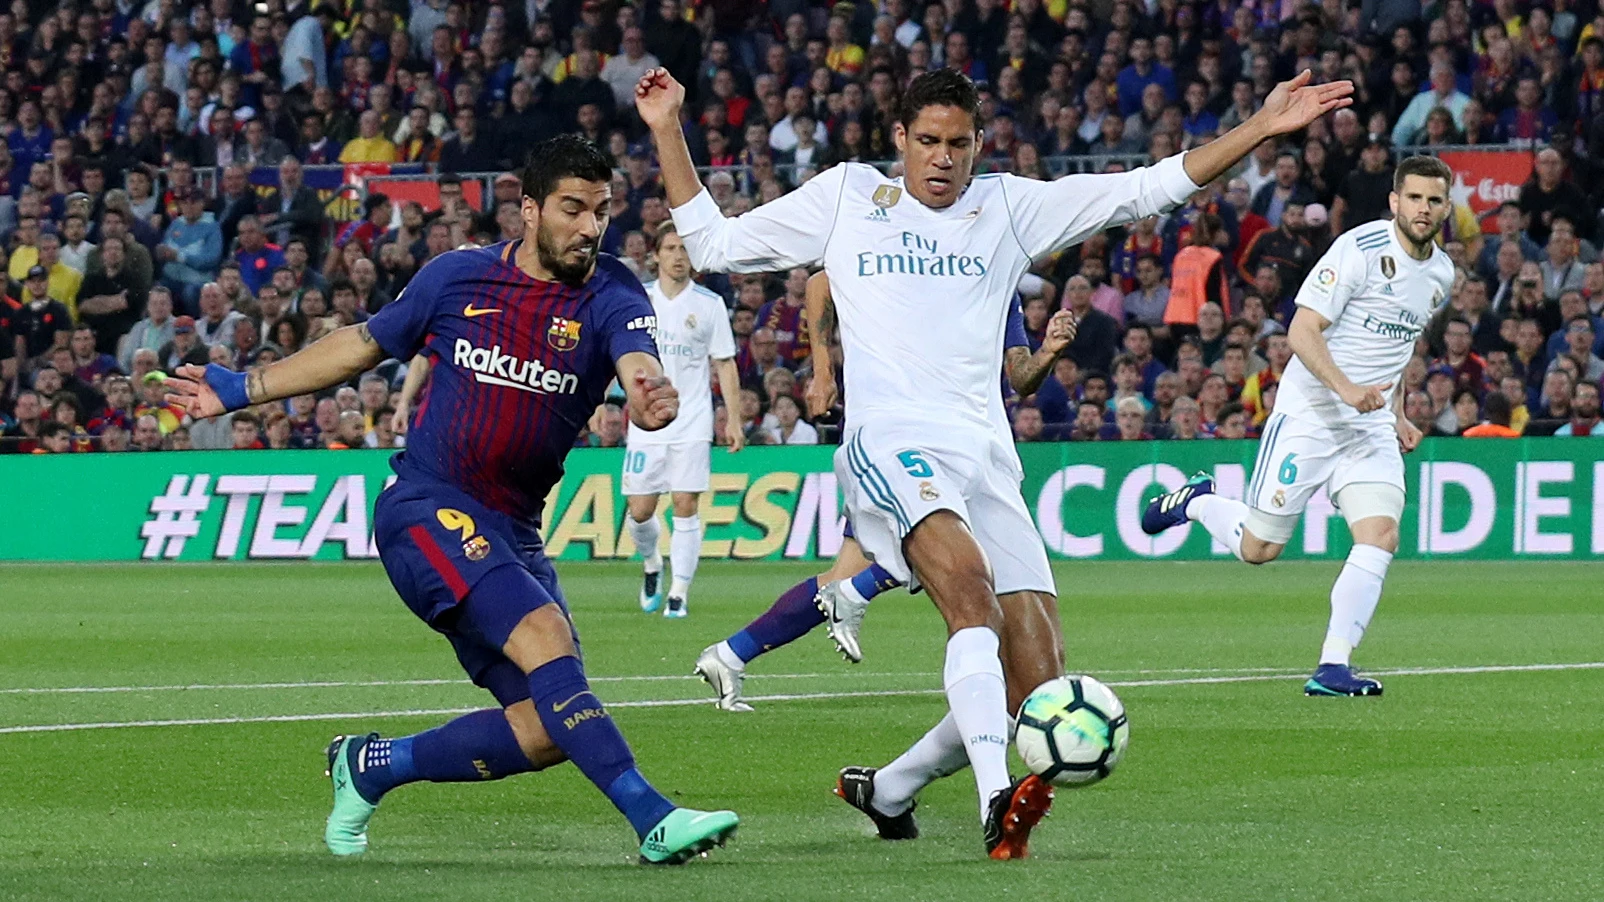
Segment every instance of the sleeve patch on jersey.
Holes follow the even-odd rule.
[[[1334,267],[1326,266],[1317,271],[1316,278],[1317,284],[1323,287],[1332,287],[1336,282],[1338,276]]]

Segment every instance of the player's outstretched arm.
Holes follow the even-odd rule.
[[[1010,382],[1015,391],[1022,397],[1034,394],[1051,371],[1058,358],[1074,339],[1079,322],[1071,311],[1059,310],[1049,321],[1043,343],[1033,354],[1027,346],[1011,346],[1005,352],[1005,361]]]
[[[1226,134],[1185,154],[1183,160],[1187,175],[1198,185],[1205,185],[1222,175],[1265,140],[1300,130],[1321,116],[1351,104],[1354,86],[1351,81],[1339,81],[1311,86],[1311,71],[1305,70],[1292,79],[1278,84],[1266,98],[1259,111]]]
[[[726,218],[698,179],[682,130],[681,115],[685,90],[664,68],[649,70],[636,85],[636,110],[651,131],[658,153],[662,178],[675,223],[696,270],[703,272],[770,272],[819,263],[833,224],[844,167],[835,167],[809,181],[805,186],[739,217]]]
[[[1380,409],[1386,405],[1385,392],[1392,387],[1392,382],[1379,385],[1361,386],[1350,380],[1334,362],[1323,333],[1330,323],[1326,318],[1308,307],[1299,307],[1288,329],[1289,342],[1294,353],[1320,382],[1338,395],[1344,403],[1364,413]]]
[[[213,363],[206,366],[184,365],[166,384],[189,415],[198,419],[215,416],[254,405],[314,392],[345,383],[387,358],[365,323],[341,328],[288,358],[240,374]]]
[[[665,427],[676,418],[679,404],[677,391],[664,375],[659,360],[651,354],[637,351],[624,354],[618,358],[616,366],[619,383],[625,390],[630,418],[633,425],[647,431],[654,431]]]

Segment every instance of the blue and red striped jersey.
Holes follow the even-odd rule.
[[[563,474],[563,461],[616,374],[616,360],[634,350],[656,357],[654,311],[638,279],[613,257],[601,254],[592,277],[582,286],[535,280],[516,266],[514,254],[521,240],[444,253],[424,266],[397,299],[367,321],[368,330],[386,353],[405,361],[422,352],[432,363],[429,387],[420,397],[404,449],[391,463],[400,478],[450,485],[521,524],[537,529],[544,499]]]

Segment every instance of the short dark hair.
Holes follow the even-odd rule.
[[[1474,328],[1468,319],[1462,315],[1455,314],[1447,318],[1444,327],[1444,333],[1446,336],[1448,327],[1455,324],[1463,325],[1469,333],[1474,334]]]
[[[966,76],[954,70],[942,68],[926,72],[913,79],[903,96],[899,119],[905,128],[909,128],[923,109],[928,106],[952,106],[968,113],[978,132],[980,119],[980,98],[974,83]]]
[[[564,134],[540,142],[531,151],[522,177],[522,195],[541,203],[555,190],[559,182],[567,178],[579,178],[586,181],[609,182],[612,176],[614,166],[611,156],[593,142],[574,134]]]
[[[1453,186],[1454,174],[1447,164],[1435,157],[1424,155],[1415,155],[1404,158],[1398,165],[1395,171],[1393,191],[1401,190],[1406,177],[1413,175],[1443,180],[1447,186]]]
[[[1512,416],[1512,406],[1508,398],[1500,392],[1493,391],[1488,393],[1483,403],[1483,413],[1487,420],[1494,424],[1506,427],[1510,425]]]
[[[389,197],[380,191],[369,195],[363,204],[364,216],[370,216],[374,212],[384,205],[389,203]]]

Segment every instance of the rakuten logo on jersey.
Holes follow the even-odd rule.
[[[546,366],[538,360],[525,360],[503,353],[498,344],[489,349],[474,347],[467,339],[459,338],[454,345],[452,363],[473,372],[476,380],[481,383],[508,387],[539,394],[574,394],[578,387],[578,378],[576,374],[564,373]]]

